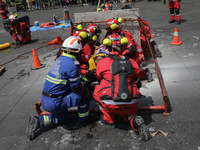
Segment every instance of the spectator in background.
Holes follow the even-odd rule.
[[[35,0],[35,5],[36,9],[35,7],[36,10],[41,10],[41,7],[40,0]]]
[[[54,0],[48,0],[48,5],[49,9],[55,9],[54,4]]]
[[[26,0],[20,0],[21,3],[24,11],[28,11],[28,6]]]
[[[42,10],[46,9],[45,0],[40,0],[41,10]]]
[[[28,11],[35,10],[32,8],[31,1],[32,0],[26,0],[26,2],[28,6]]]

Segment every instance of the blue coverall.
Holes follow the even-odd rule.
[[[57,59],[56,59],[49,71],[44,85],[42,97],[41,95],[41,101],[43,108],[47,111],[51,113],[51,115],[44,115],[39,117],[40,122],[40,126],[46,126],[49,124],[57,124],[58,121],[65,123],[69,121],[70,117],[68,112],[68,108],[76,106],[78,106],[78,111],[79,121],[84,121],[88,119],[89,115],[89,105],[85,103],[82,102],[83,98],[83,93],[84,89],[81,82],[82,80],[79,73],[80,68],[80,64],[79,63],[73,55],[65,53],[64,53]],[[72,92],[75,91],[72,89],[78,89],[76,88],[80,89],[76,92]]]

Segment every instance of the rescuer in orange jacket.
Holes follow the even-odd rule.
[[[181,19],[180,8],[180,4],[181,0],[169,0],[169,4],[168,5],[170,12],[171,20],[168,22],[171,23],[175,22],[175,15],[176,13],[177,24],[181,24]],[[166,0],[162,1],[165,3],[163,4],[166,4]]]
[[[11,15],[9,18],[11,23],[10,32],[11,35],[16,43],[16,45],[19,45],[29,43],[31,40],[31,34],[30,27],[27,22],[20,20],[17,19],[17,15]],[[20,35],[20,39],[16,36],[19,35]]]
[[[7,17],[8,12],[6,8],[6,4],[1,0],[0,1],[0,13],[2,17],[3,20],[8,19],[8,15]]]
[[[136,84],[135,83],[138,79],[140,70],[138,64],[134,60],[124,56],[121,56],[118,48],[112,46],[112,41],[106,38],[102,42],[107,46],[111,46],[112,51],[113,52],[106,57],[100,60],[97,64],[96,73],[96,77],[100,80],[100,84],[95,86],[95,90],[94,91],[93,96],[98,103],[100,109],[103,114],[101,117],[101,122],[107,125],[115,127],[115,115],[118,115],[121,119],[122,117],[125,121],[129,121],[131,126],[134,130],[139,132],[139,134],[144,141],[148,141],[151,137],[150,132],[149,134],[148,128],[144,123],[143,117],[137,115],[138,100],[143,96],[141,95]]]

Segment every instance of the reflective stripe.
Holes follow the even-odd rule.
[[[132,99],[132,101],[130,102],[115,102],[112,100],[100,100],[104,103],[110,105],[122,105],[129,104],[133,104],[138,102],[138,99]]]
[[[82,108],[86,107],[86,104],[82,105],[84,106],[80,106],[78,107]]]
[[[141,48],[136,51],[138,52],[142,52],[142,49]]]
[[[69,57],[74,59],[75,57],[75,56],[68,54],[64,53],[61,55]]]
[[[178,36],[178,32],[174,32],[174,36]]]
[[[52,77],[51,78],[48,74],[46,80],[48,80],[50,82],[57,84],[67,84],[67,80],[57,79]]]
[[[85,113],[78,113],[78,116],[82,118],[83,117],[85,117],[89,115],[89,110]]]
[[[47,115],[43,115],[45,127],[46,126],[50,123],[49,121],[49,117]]]
[[[141,79],[139,78],[134,82],[136,83]]]
[[[68,80],[72,81],[75,81],[80,79],[80,77],[76,77],[78,78],[71,78]]]
[[[100,110],[104,110],[104,108],[103,107],[99,105],[98,108],[99,106]]]
[[[112,42],[113,41],[121,40],[121,36],[120,36],[117,38],[112,38],[110,34],[109,38]]]

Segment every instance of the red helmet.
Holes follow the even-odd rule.
[[[120,27],[121,29],[121,24],[117,21],[119,20],[113,19],[109,19],[107,22],[107,30],[110,31],[116,32]]]
[[[107,10],[111,10],[111,6],[108,2],[107,4],[106,2],[105,7]]]
[[[100,35],[101,31],[101,30],[98,25],[94,24],[91,24],[85,29],[93,35]]]

